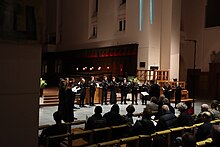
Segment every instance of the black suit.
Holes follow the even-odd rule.
[[[94,106],[94,97],[96,89],[96,81],[92,80],[94,81],[89,81],[88,84],[90,88],[90,106]]]

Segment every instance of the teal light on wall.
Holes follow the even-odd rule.
[[[139,0],[140,4],[140,9],[139,7],[140,12],[139,13],[139,30],[142,31],[143,21],[143,0]]]
[[[153,24],[153,0],[150,0],[150,24]]]

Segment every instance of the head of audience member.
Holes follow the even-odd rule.
[[[120,109],[119,110],[119,105],[118,104],[114,104],[111,108],[111,112],[114,112],[119,113]]]
[[[100,106],[96,106],[94,110],[95,114],[101,114],[102,112],[102,107]]]
[[[94,79],[94,76],[91,76],[91,81],[94,81],[95,77]]]
[[[151,97],[150,101],[153,103],[157,104],[157,98],[153,96],[154,97]]]
[[[132,105],[128,105],[126,108],[127,113],[129,114],[133,114],[135,111],[135,107]]]
[[[164,98],[162,102],[164,103],[162,104],[169,105],[170,105],[169,99],[168,98]]]
[[[220,125],[213,125],[211,131],[211,137],[213,141],[213,144],[217,145],[215,146],[220,146]]]
[[[123,78],[123,83],[126,83],[127,81],[127,79],[125,78]]]
[[[192,106],[192,102],[190,101],[186,101],[185,103],[187,107],[187,109],[191,108]]]
[[[165,100],[165,95],[163,94],[161,94],[159,98],[159,102],[163,102],[164,98]]]
[[[177,108],[181,113],[187,110],[187,105],[184,103],[181,102],[176,105]]]
[[[106,82],[107,80],[107,76],[104,76],[103,78]]]
[[[201,107],[201,112],[208,111],[209,107],[208,104],[202,104]]]
[[[162,113],[164,113],[169,111],[169,106],[167,105],[162,105],[162,109],[161,107]]]
[[[187,132],[183,134],[182,137],[182,147],[196,147],[196,139],[194,135],[188,132]]]
[[[115,81],[116,80],[114,76],[112,77],[112,81]]]
[[[57,124],[61,124],[61,120],[62,120],[61,114],[57,111],[53,113],[53,118],[56,123]]]
[[[156,84],[155,83],[155,81],[154,80],[150,80],[150,85]]]
[[[144,108],[142,116],[142,119],[146,119],[150,120],[152,115],[152,113],[151,109],[147,108]]]
[[[202,113],[202,121],[205,122],[210,122],[212,119],[212,114],[208,111],[206,111]]]
[[[218,100],[212,100],[211,104],[211,108],[217,110],[218,108],[219,103]]]

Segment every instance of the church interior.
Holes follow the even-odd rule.
[[[116,80],[121,82],[124,77],[136,77],[141,84],[154,80],[161,86],[167,83],[174,87],[181,84],[184,100],[192,101],[195,113],[199,113],[201,104],[206,103],[210,104],[212,100],[220,100],[220,11],[220,0],[214,0],[137,0],[133,1],[129,0],[59,0],[0,0],[0,54],[1,76],[0,101],[2,121],[1,129],[3,136],[0,145],[9,147],[13,146],[38,147],[39,126],[55,124],[52,117],[58,106],[58,88],[59,80],[67,77],[75,78],[77,83],[82,76],[87,82],[93,75],[100,83],[105,75],[109,78],[116,77]],[[74,111],[77,121],[86,119],[93,114],[94,107],[87,106]],[[41,78],[47,82],[43,92],[45,99],[40,98],[41,87],[39,83]],[[137,100],[139,105],[135,105],[136,112],[142,112],[146,105],[141,105],[140,93]],[[101,93],[97,89],[95,103],[100,106]],[[122,116],[126,114],[126,105],[119,104]],[[110,110],[111,105],[103,105],[103,114]],[[174,97],[171,102],[175,108]],[[46,104],[47,100],[53,104]],[[55,95],[55,99],[49,99]],[[127,98],[131,98],[131,93]],[[86,104],[90,103],[86,99]]]

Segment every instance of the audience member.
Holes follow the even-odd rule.
[[[157,131],[165,130],[171,128],[177,127],[178,126],[178,122],[177,118],[174,114],[169,111],[169,107],[167,105],[163,105],[162,108],[162,114],[159,118],[159,120],[156,127]]]
[[[190,101],[186,101],[185,103],[187,107],[187,112],[191,115],[195,114],[194,113],[194,108],[192,106],[192,102]]]
[[[201,110],[199,114],[197,116],[195,120],[195,123],[201,123],[202,121],[202,113],[206,111],[209,111],[209,107],[208,104],[202,104],[201,106]]]
[[[213,100],[211,104],[211,108],[210,112],[212,113],[213,117],[213,119],[219,119],[220,117],[220,111],[219,113],[218,108],[219,102],[217,100]]]
[[[185,103],[180,102],[180,104],[179,102],[176,106],[177,108],[180,112],[180,114],[178,118],[178,122],[179,126],[192,126],[194,124],[194,120],[192,116],[187,112],[187,107]]]
[[[195,136],[197,141],[201,141],[206,139],[210,137],[210,133],[212,126],[212,124],[210,122],[212,119],[211,113],[207,111],[206,111],[202,113],[202,121],[205,123],[199,126],[198,125],[198,129],[197,132]]]
[[[140,135],[149,135],[155,132],[156,130],[156,129],[153,122],[151,121],[152,111],[150,109],[146,108],[145,108],[143,112],[142,118],[141,120],[137,120],[134,125],[135,126],[131,127],[130,132],[131,136]]]
[[[107,122],[107,126],[112,126],[121,125],[125,123],[125,120],[124,119],[119,113],[120,110],[118,104],[114,104],[111,108],[111,110],[103,115],[104,119],[105,118]]]
[[[213,125],[211,130],[211,134],[212,142],[210,146],[213,147],[220,147],[220,125]]]
[[[173,113],[174,114],[175,114],[175,110],[171,105],[168,98],[164,98],[162,102],[163,102],[163,105],[167,105],[169,107],[169,111]]]
[[[56,124],[50,126],[43,130],[40,136],[39,137],[39,144],[45,146],[46,146],[47,140],[48,137],[51,136],[57,135],[66,134],[68,130],[68,126],[67,128],[66,124],[62,124],[61,121],[62,119],[60,114],[57,110],[54,114],[53,112],[53,119],[55,120]],[[49,146],[52,147],[60,147],[60,142],[64,140],[62,140],[57,139],[59,140],[52,141],[54,142],[49,142]]]
[[[126,108],[127,114],[125,115],[125,119],[126,123],[130,126],[134,124],[133,118],[133,114],[135,111],[135,109],[133,105],[128,105]]]
[[[182,147],[196,147],[196,140],[193,134],[192,134],[188,132],[187,132],[183,134],[182,137]]]
[[[158,108],[157,99],[156,97],[151,97],[150,101],[146,106],[146,108],[150,109],[152,112],[153,113],[157,113],[158,112]]]
[[[141,120],[137,120],[134,125],[130,129],[130,136],[141,135],[149,135],[155,133],[156,129],[156,127],[155,127],[153,122],[151,120],[152,113],[150,109],[145,108],[143,112],[142,118]],[[139,143],[139,147],[142,147],[151,146],[151,141],[150,139],[148,140],[141,140]],[[135,145],[131,143],[127,146],[131,147],[135,146]]]
[[[107,125],[106,119],[103,117],[101,113],[102,113],[102,107],[100,106],[96,106],[94,110],[95,114],[94,114],[90,117],[88,119],[85,125],[85,130],[87,130],[99,128],[106,127]]]

